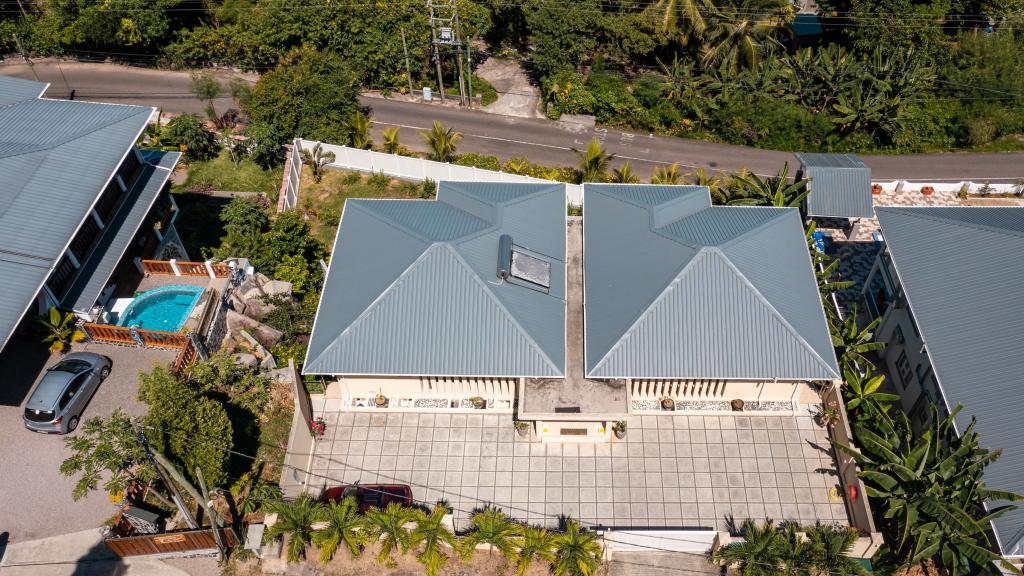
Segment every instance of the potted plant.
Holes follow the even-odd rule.
[[[531,423],[520,421],[515,421],[514,425],[517,432],[521,437],[528,437],[531,427]]]
[[[871,190],[873,195],[878,196],[882,194],[883,190],[882,186],[880,184],[874,183],[876,184],[872,184]]]
[[[627,425],[625,421],[616,421],[613,426],[612,429],[617,439],[623,439],[626,435]]]
[[[925,196],[931,196],[935,191],[933,187],[931,186],[925,186],[921,188],[921,193]]]
[[[388,403],[388,399],[382,394],[378,394],[375,398],[375,402],[376,406],[381,408],[386,407]]]
[[[486,400],[481,397],[477,396],[469,399],[475,409],[482,409],[486,408]]]
[[[746,403],[738,398],[729,403],[732,408],[732,412],[743,412],[743,405]]]
[[[662,409],[668,411],[675,411],[675,404],[673,399],[669,397],[663,397],[660,402]]]
[[[316,438],[319,439],[323,437],[325,433],[326,429],[326,421],[321,417],[315,417],[310,423],[311,431]]]
[[[822,408],[818,415],[819,424],[830,428],[839,422],[840,414],[838,404],[834,401],[828,401]]]
[[[72,342],[84,342],[87,338],[86,334],[76,327],[76,315],[72,312],[62,312],[55,307],[50,307],[47,317],[40,317],[36,320],[43,337],[43,343],[48,344],[51,352],[65,353],[69,351]]]

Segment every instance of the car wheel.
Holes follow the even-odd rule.
[[[70,433],[74,431],[77,427],[79,423],[79,416],[72,416],[68,422],[67,429],[66,433]]]
[[[110,371],[110,367],[105,367],[100,371],[100,376],[101,380],[105,380],[109,375],[111,370]]]

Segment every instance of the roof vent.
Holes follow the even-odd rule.
[[[499,239],[497,276],[504,280],[508,279],[511,272],[512,262],[512,240],[511,236],[507,234],[502,234]]]

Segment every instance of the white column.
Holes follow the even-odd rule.
[[[180,270],[178,266],[177,265],[177,261],[176,259],[172,259],[168,261],[175,275],[180,277],[182,275]]]
[[[145,275],[145,270],[140,257],[137,256],[133,258],[133,262],[140,273],[141,274]]]
[[[94,220],[97,225],[101,230],[105,228],[105,225],[102,220],[98,213],[93,208],[90,212]]]
[[[216,279],[216,275],[213,269],[211,260],[205,260],[204,264],[209,276],[212,279]]]
[[[72,251],[72,250],[68,249],[65,253],[68,259],[76,269],[80,269],[81,265],[79,261]]]

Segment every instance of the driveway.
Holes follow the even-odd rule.
[[[3,390],[0,394],[0,496],[0,535],[8,532],[10,544],[98,527],[117,511],[101,489],[75,503],[70,496],[75,480],[61,475],[58,469],[63,460],[70,455],[61,436],[38,434],[25,429],[21,419],[22,408],[30,390],[40,379],[42,370],[57,358],[46,356],[45,347],[32,339],[18,338],[11,341],[0,357],[0,372]],[[83,420],[95,416],[107,416],[119,407],[133,415],[142,415],[146,406],[137,400],[137,375],[140,370],[147,370],[156,362],[168,363],[174,359],[174,351],[123,348],[96,344],[76,344],[74,350],[95,352],[110,357],[114,363],[111,374],[101,385],[85,410]]]
[[[508,414],[326,413],[328,428],[325,438],[316,444],[310,488],[347,483],[404,483],[412,486],[415,499],[428,505],[443,499],[453,507],[457,527],[465,527],[469,512],[490,502],[518,520],[554,526],[563,514],[580,520],[584,525],[627,528],[728,529],[730,519],[765,518],[793,520],[805,525],[848,523],[844,504],[829,493],[839,483],[825,430],[815,424],[807,408],[798,416],[646,416],[629,418],[627,439],[603,444],[546,444],[517,436]]]

